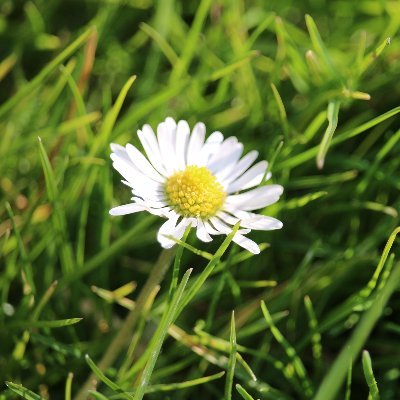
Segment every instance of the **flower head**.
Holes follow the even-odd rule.
[[[220,132],[214,132],[206,139],[206,129],[204,123],[197,123],[191,133],[188,123],[182,120],[177,123],[170,117],[158,124],[157,136],[148,124],[138,131],[138,136],[146,154],[147,158],[133,145],[127,143],[126,147],[111,143],[113,166],[125,178],[122,182],[132,189],[132,203],[116,207],[110,210],[110,215],[122,215],[145,211],[167,219],[159,230],[158,240],[164,248],[171,248],[176,242],[169,237],[180,239],[188,226],[196,227],[197,238],[205,242],[212,241],[212,235],[226,235],[232,232],[233,225],[240,221],[240,228],[233,238],[234,242],[255,254],[259,253],[259,246],[245,235],[252,230],[266,230],[281,229],[282,223],[274,218],[249,212],[276,203],[283,191],[282,186],[273,184],[261,186],[268,164],[265,160],[252,165],[258,156],[258,151],[252,151],[241,158],[244,146],[234,137],[224,138]],[[268,172],[266,179],[271,178]]]

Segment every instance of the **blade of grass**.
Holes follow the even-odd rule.
[[[338,117],[340,106],[340,101],[334,100],[335,101],[330,101],[328,105],[327,112],[328,126],[325,132],[319,148],[316,160],[317,166],[320,170],[323,168],[325,162],[325,158],[332,140],[333,135],[337,127],[338,121]]]
[[[320,333],[318,331],[318,324],[314,310],[311,300],[309,296],[304,296],[304,302],[309,321],[309,327],[312,334],[312,339],[311,337],[312,345],[312,351],[316,370],[319,371],[322,365],[322,361],[321,356],[322,352],[321,337]]]
[[[67,319],[47,321],[14,321],[10,322],[7,326],[11,329],[24,328],[58,328],[75,324],[81,321],[84,318],[71,318]]]
[[[149,37],[153,39],[172,66],[174,66],[179,58],[174,50],[163,36],[152,27],[146,23],[142,22],[140,25],[140,29],[144,31]]]
[[[352,362],[349,363],[349,364],[347,376],[346,390],[345,395],[345,400],[351,400],[351,391],[352,373]]]
[[[191,380],[183,382],[176,383],[160,384],[148,386],[145,393],[152,393],[169,391],[178,390],[199,385],[213,381],[218,379],[225,375],[225,371],[222,371],[213,375],[212,375]]]
[[[362,354],[362,360],[364,375],[368,385],[369,389],[369,393],[371,400],[380,400],[380,397],[378,388],[373,371],[372,366],[371,358],[369,352],[365,349]]]
[[[46,400],[40,396],[21,385],[10,382],[5,382],[8,388],[23,398],[27,400]]]
[[[306,23],[313,46],[316,52],[321,58],[325,64],[332,78],[337,79],[341,79],[335,67],[334,66],[329,54],[321,37],[316,24],[314,20],[311,16],[307,14],[305,18]]]
[[[236,339],[235,322],[234,311],[232,311],[231,320],[230,346],[230,351],[227,371],[227,375],[225,385],[225,389],[224,400],[232,400],[232,389],[235,369],[236,361],[236,356],[237,346]]]
[[[99,133],[89,151],[89,155],[93,156],[97,154],[101,149],[104,149],[110,140],[110,136],[117,119],[129,90],[135,81],[136,79],[136,75],[132,75],[127,81],[120,92],[113,106],[109,112],[105,115],[104,120]]]
[[[176,253],[173,268],[172,274],[171,283],[168,296],[168,303],[171,303],[175,291],[178,283],[179,273],[182,258],[184,247],[185,246],[179,246]],[[182,242],[184,242],[185,243],[190,231],[191,227],[192,226],[188,226],[186,229],[182,238]]]
[[[64,210],[59,201],[59,196],[55,176],[48,157],[40,137],[38,140],[39,154],[45,178],[47,193],[50,200],[54,207],[53,215],[54,225],[56,229],[60,248],[60,257],[65,275],[73,272],[75,268],[75,263],[73,256],[72,248],[68,238],[66,218]]]
[[[131,400],[134,398],[129,394],[127,393],[110,379],[101,371],[93,361],[88,354],[85,354],[85,359],[87,363],[93,372],[100,380],[102,382],[107,386],[113,390],[121,394],[125,399]]]
[[[240,384],[236,384],[236,389],[243,399],[248,400],[255,400]]]
[[[18,247],[22,262],[22,279],[24,283],[24,293],[27,295],[35,294],[36,290],[33,278],[33,268],[30,261],[24,245],[23,241],[16,223],[14,214],[10,205],[7,201],[5,205],[8,214],[11,221],[14,233],[17,240]]]
[[[69,372],[67,378],[65,388],[65,400],[71,400],[72,383],[73,377],[73,373],[71,372]]]

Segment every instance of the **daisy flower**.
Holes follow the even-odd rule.
[[[133,195],[131,203],[110,209],[110,215],[124,215],[144,211],[168,219],[159,230],[157,237],[163,248],[171,248],[176,242],[170,238],[181,239],[188,226],[195,227],[197,236],[202,242],[211,242],[213,235],[226,235],[232,232],[233,226],[240,220],[240,228],[232,239],[236,243],[256,255],[260,252],[259,246],[253,241],[245,236],[252,230],[273,230],[282,228],[282,222],[269,216],[258,215],[250,211],[261,209],[278,201],[283,189],[281,185],[271,184],[257,187],[262,181],[268,165],[267,161],[261,161],[253,165],[258,155],[258,151],[252,151],[241,158],[243,146],[236,137],[224,138],[220,131],[213,132],[206,140],[206,126],[202,123],[197,123],[191,133],[188,123],[182,120],[177,123],[171,117],[159,124],[156,135],[151,127],[146,124],[137,133],[146,155],[130,144],[123,146],[111,143],[113,166],[125,179],[121,181],[131,188]],[[266,180],[272,175],[267,173]]]

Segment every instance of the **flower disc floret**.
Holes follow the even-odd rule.
[[[180,214],[185,217],[193,217],[207,219],[214,216],[222,207],[226,198],[226,194],[222,186],[208,168],[191,165],[186,167],[186,169],[175,173],[166,180],[165,191],[169,204]]]

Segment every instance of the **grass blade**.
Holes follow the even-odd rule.
[[[39,395],[33,392],[21,385],[10,382],[6,382],[7,387],[15,393],[27,400],[46,400],[43,398]]]
[[[236,339],[235,320],[235,316],[234,311],[232,311],[231,320],[230,344],[230,351],[228,365],[226,381],[225,386],[225,391],[224,400],[232,400],[232,389],[235,370],[236,360],[237,344]]]
[[[327,50],[323,42],[315,22],[311,16],[307,14],[305,18],[306,23],[313,46],[316,52],[321,58],[324,62],[331,76],[336,79],[340,78],[340,77],[334,66]]]
[[[71,372],[69,372],[67,378],[65,388],[65,400],[70,400],[72,399],[71,395],[72,387],[73,373]]]
[[[35,294],[36,290],[33,278],[33,269],[24,245],[23,241],[16,223],[15,222],[15,217],[11,207],[8,201],[5,206],[8,214],[11,221],[14,233],[16,237],[19,250],[22,261],[22,278],[24,282],[24,291],[27,295],[31,294]]]
[[[125,399],[131,400],[133,397],[127,393],[121,388],[106,376],[97,366],[93,361],[88,354],[85,354],[85,359],[87,363],[93,372],[100,380],[102,382],[107,386],[113,390],[117,392],[122,394]]]
[[[364,375],[367,382],[369,388],[369,392],[371,400],[380,400],[380,397],[378,388],[377,383],[374,376],[371,359],[369,352],[366,350],[364,350],[362,356],[362,360]]]
[[[47,321],[15,321],[8,323],[8,327],[13,329],[16,328],[58,328],[75,324],[81,321],[84,318],[71,318],[67,319]]]
[[[332,140],[333,135],[337,127],[338,121],[338,115],[340,107],[340,103],[337,99],[333,101],[329,102],[327,110],[328,127],[325,132],[318,151],[316,162],[319,169],[323,168],[325,162],[325,158]]]
[[[55,177],[48,157],[40,138],[38,138],[39,154],[45,178],[47,192],[48,196],[54,207],[53,217],[54,221],[54,226],[57,231],[59,244],[61,249],[60,256],[63,268],[65,273],[69,274],[73,272],[75,268],[75,261],[74,263],[72,248],[68,239],[67,226],[65,212],[59,202],[59,195]]]
[[[248,400],[255,400],[240,384],[236,384],[236,386],[235,386],[238,392],[241,396],[243,399]]]
[[[195,386],[210,382],[218,379],[225,375],[225,371],[221,371],[221,372],[208,376],[190,380],[188,381],[177,383],[162,384],[154,385],[149,386],[146,390],[146,393],[152,393],[169,391],[176,390],[180,390],[186,388]]]

